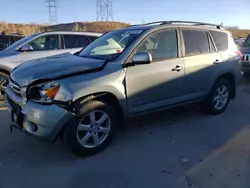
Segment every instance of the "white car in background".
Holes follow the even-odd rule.
[[[75,53],[87,46],[93,41],[97,38],[103,34],[99,34],[101,33],[83,32],[59,31],[54,31],[50,32],[46,32],[33,34],[22,39],[14,43],[8,47],[4,50],[0,52],[0,101],[4,99],[4,91],[8,83],[8,77],[11,70],[17,66],[25,62],[54,55],[66,53]]]

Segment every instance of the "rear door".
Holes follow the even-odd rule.
[[[209,34],[206,30],[182,29],[183,49],[184,54],[185,70],[185,77],[183,85],[184,89],[185,99],[190,100],[196,99],[204,97],[214,78],[216,73],[215,74],[216,65],[222,61],[221,54],[217,53],[214,45]]]

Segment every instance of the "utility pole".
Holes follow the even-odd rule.
[[[55,0],[47,0],[45,1],[46,5],[46,8],[48,8],[49,14],[49,22],[52,24],[56,24],[58,22],[57,11],[57,2],[59,1]]]
[[[97,11],[96,14],[96,20],[99,21],[113,21],[113,17],[112,2],[111,0],[96,0]]]

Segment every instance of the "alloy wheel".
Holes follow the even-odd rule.
[[[87,148],[94,148],[102,144],[107,138],[110,132],[111,128],[111,121],[109,115],[105,112],[101,110],[96,110],[90,112],[83,117],[78,125],[77,130],[77,139],[79,143],[83,146]]]
[[[218,87],[215,93],[214,98],[213,100],[215,109],[220,110],[224,108],[227,103],[229,99],[229,90],[227,86],[226,85],[222,85]]]

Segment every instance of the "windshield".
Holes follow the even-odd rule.
[[[244,40],[243,46],[248,46],[249,48],[250,44],[250,34],[245,41]]]
[[[143,30],[128,29],[124,29],[122,30],[118,30],[108,33],[97,39],[83,50],[79,55],[79,56],[89,58],[100,59],[109,60],[113,60],[117,58],[119,54],[123,52],[123,50],[129,46],[143,31]]]
[[[40,34],[38,33],[34,33],[36,34],[33,34],[19,40],[11,45],[4,50],[9,50],[14,48],[14,49],[18,47],[24,43],[28,42],[29,40],[38,35]]]

